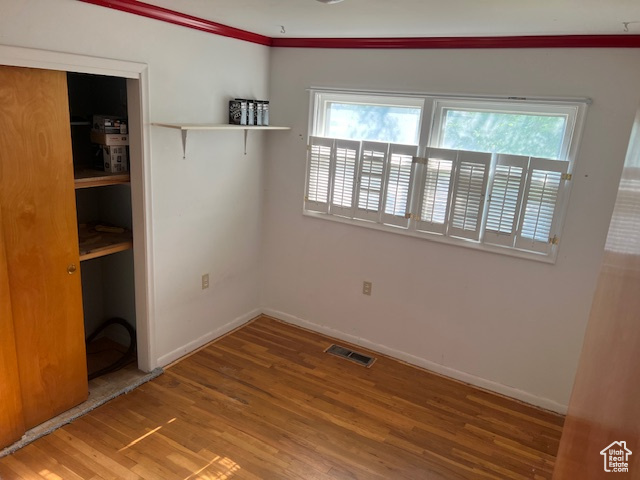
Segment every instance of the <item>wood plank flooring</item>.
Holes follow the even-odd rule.
[[[564,418],[457,382],[356,347],[352,348],[378,357],[370,369],[322,352],[334,341],[326,337],[267,318],[262,317],[170,367],[164,375],[111,402],[0,461],[0,479],[24,479],[140,479],[221,480],[225,479],[314,480],[370,479],[383,480],[502,479],[550,479]]]

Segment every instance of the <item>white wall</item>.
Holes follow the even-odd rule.
[[[369,346],[434,370],[561,412],[567,405],[577,365],[597,273],[633,119],[640,100],[640,53],[636,50],[479,50],[377,51],[273,49],[271,63],[271,99],[276,123],[294,126],[293,134],[281,139],[269,138],[265,189],[262,304],[267,311],[281,318]],[[521,96],[585,96],[594,99],[588,111],[581,150],[574,173],[574,184],[557,263],[551,265],[426,241],[302,216],[306,142],[310,86]],[[362,280],[373,281],[373,296],[361,295]]]
[[[152,363],[164,364],[254,314],[259,306],[260,200],[263,177],[262,160],[262,134],[249,137],[249,153],[244,157],[241,132],[190,133],[186,160],[183,159],[179,132],[151,126],[151,153],[153,252],[155,299],[154,311],[155,353]],[[0,0],[0,44],[50,50],[145,63],[149,65],[149,117],[151,122],[226,122],[227,100],[236,96],[260,98],[267,97],[269,49],[265,47],[217,36],[71,0]],[[210,289],[200,290],[201,274],[210,273]]]

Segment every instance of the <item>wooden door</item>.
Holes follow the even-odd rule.
[[[30,428],[84,401],[88,395],[79,256],[66,73],[62,72],[0,66],[0,204],[7,264],[25,427]]]
[[[13,323],[4,240],[2,229],[1,209],[0,211],[0,449],[5,446],[19,439],[25,431],[23,416],[20,384],[15,344]]]
[[[610,226],[604,255],[576,377],[561,440],[553,480],[629,478],[640,479],[640,120],[639,116],[618,191],[618,195]],[[610,464],[609,448],[613,443],[613,450],[622,452],[623,466]]]

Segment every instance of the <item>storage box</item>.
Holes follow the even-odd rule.
[[[238,125],[247,125],[247,100],[242,99],[229,100],[229,124]]]
[[[103,115],[93,115],[93,129],[97,131],[102,133],[113,134],[127,134],[127,125],[126,120],[115,116]]]
[[[247,105],[247,125],[255,125],[256,115],[256,110],[255,106],[256,106],[255,100],[248,100]]]
[[[111,134],[103,133],[92,130],[90,136],[91,142],[98,144],[109,146],[129,145],[129,136],[126,134]]]
[[[128,172],[128,167],[126,146],[106,146],[102,148],[103,152],[103,163],[105,172],[114,173]]]

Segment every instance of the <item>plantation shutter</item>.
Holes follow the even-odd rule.
[[[484,243],[513,247],[521,208],[529,157],[502,154],[498,155],[489,197],[487,217],[484,235]]]
[[[333,182],[331,193],[330,213],[351,218],[354,210],[355,184],[358,158],[360,149],[360,141],[342,140],[336,139],[334,147]]]
[[[416,230],[445,234],[448,220],[454,169],[457,160],[458,152],[454,150],[435,148],[428,148],[425,158],[419,160],[422,164],[422,173],[420,185],[420,199],[418,209],[418,217],[416,225]]]
[[[389,150],[384,195],[384,201],[382,217],[382,223],[404,227],[408,226],[409,203],[411,199],[411,194],[414,168],[413,165],[413,159],[417,152],[417,146],[413,145],[409,145],[389,144]]]
[[[568,162],[537,158],[531,158],[524,194],[523,206],[515,246],[527,250],[548,254],[551,250],[556,232],[555,231],[557,220],[557,207],[560,202],[564,180],[563,176],[567,173]]]
[[[354,217],[361,219],[375,221],[379,220],[382,201],[383,187],[383,183],[388,156],[389,144],[386,143],[362,141],[356,192],[357,190],[356,206]]]
[[[333,139],[310,136],[309,141],[306,192],[304,206],[306,210],[328,213],[330,183],[331,161],[334,142]]]
[[[490,153],[463,151],[458,151],[458,162],[454,178],[453,200],[452,201],[448,235],[475,240],[479,239],[485,203],[486,190],[492,155]]]

